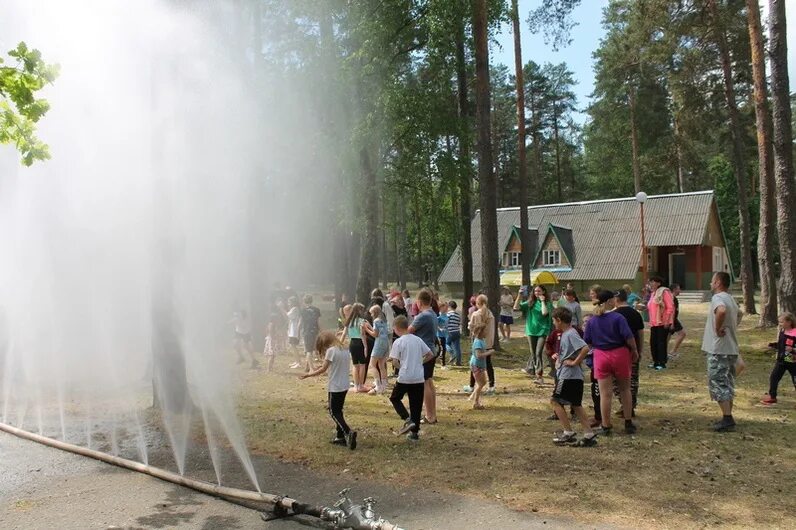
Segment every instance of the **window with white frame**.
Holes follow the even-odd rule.
[[[517,267],[521,266],[521,253],[519,252],[511,252],[510,255],[510,266],[513,267]]]
[[[713,247],[713,272],[720,272],[725,270],[724,263],[724,257],[723,248],[719,247]]]
[[[543,266],[547,267],[556,266],[560,266],[560,252],[557,250],[543,250]]]

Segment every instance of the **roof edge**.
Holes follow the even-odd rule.
[[[636,201],[635,197],[621,197],[623,198],[603,199],[585,201],[532,205],[528,206],[528,209],[545,208],[559,206],[571,206],[595,204],[616,202],[629,201]],[[647,200],[661,198],[689,196],[702,195],[714,195],[716,191],[712,190],[706,190],[691,192],[656,195],[649,196]],[[520,206],[512,207],[497,208],[496,211],[518,211]],[[480,208],[474,211],[474,215],[480,213]]]

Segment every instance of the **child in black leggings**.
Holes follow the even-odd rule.
[[[775,365],[770,376],[770,385],[769,392],[761,401],[762,404],[769,405],[777,404],[777,394],[778,384],[787,371],[790,375],[795,388],[796,388],[796,317],[790,313],[785,313],[779,316],[780,330],[777,345],[777,356]]]
[[[329,371],[328,390],[328,409],[336,427],[336,434],[331,443],[337,445],[346,445],[353,451],[357,445],[357,432],[352,430],[346,422],[343,413],[343,409],[350,382],[349,377],[351,366],[351,354],[340,342],[336,335],[331,331],[322,331],[316,341],[316,349],[319,355],[324,359],[321,367],[313,371],[300,375],[299,380],[320,375]]]

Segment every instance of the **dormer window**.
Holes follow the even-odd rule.
[[[520,267],[521,265],[521,252],[511,251],[513,252],[505,252],[503,259],[503,266],[511,268]]]
[[[547,267],[560,266],[560,252],[557,250],[543,250],[543,266]]]

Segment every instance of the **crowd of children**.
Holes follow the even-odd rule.
[[[678,286],[667,289],[661,279],[654,276],[639,296],[628,285],[617,291],[608,291],[595,284],[588,291],[594,310],[584,317],[575,287],[569,283],[561,296],[539,285],[514,297],[507,288],[501,290],[499,319],[496,323],[485,294],[473,295],[465,324],[470,336],[469,383],[463,387],[474,410],[484,409],[483,395],[494,393],[495,379],[492,361],[497,330],[501,341],[510,341],[515,311],[522,312],[530,355],[523,370],[542,386],[546,375],[553,379],[552,418],[560,421],[563,431],[552,439],[554,443],[594,446],[598,437],[612,434],[611,408],[614,395],[620,399],[625,434],[634,434],[637,428],[633,420],[638,402],[640,359],[644,349],[645,321],[651,330],[649,342],[652,369],[662,370],[678,352],[686,332],[679,320]],[[343,412],[346,394],[350,391],[380,396],[390,390],[388,364],[392,365],[396,379],[388,398],[402,422],[396,433],[418,441],[421,424],[437,424],[434,369],[439,359],[443,368],[462,365],[462,316],[455,301],[443,303],[433,291],[424,287],[413,300],[408,291],[391,291],[386,298],[381,290],[375,289],[367,306],[361,303],[345,304],[339,309],[338,332],[320,330],[321,313],[308,294],[299,305],[297,296],[276,300],[267,326],[264,352],[268,371],[272,370],[275,353],[284,352],[296,358],[289,368],[303,369],[302,379],[328,373],[328,408],[336,429],[332,443],[355,449],[358,434],[347,425]],[[770,389],[760,403],[771,405],[777,402],[777,387],[784,374],[788,372],[796,389],[796,319],[788,313],[781,316],[776,361],[770,377]],[[242,363],[247,352],[255,369],[259,364],[252,350],[251,325],[246,311],[235,313],[235,349]],[[594,416],[589,419],[583,406],[584,366],[589,369]],[[582,426],[582,435],[578,438],[571,422],[576,418]],[[671,337],[676,341],[672,355],[667,352]],[[373,376],[373,385],[367,383],[368,371]],[[742,367],[740,356],[732,362]]]

